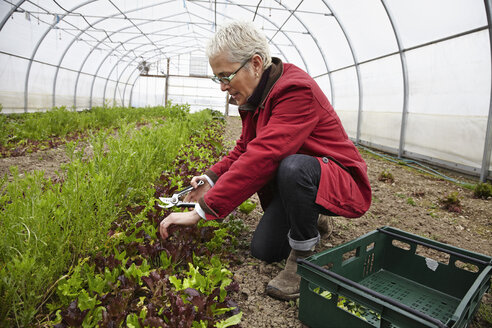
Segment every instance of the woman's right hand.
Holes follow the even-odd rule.
[[[198,202],[199,199],[205,195],[205,194],[211,187],[208,181],[204,175],[200,175],[202,176],[195,176],[191,179],[190,184],[194,189],[188,193],[184,199],[185,202]],[[203,185],[198,185],[199,181],[203,181]]]

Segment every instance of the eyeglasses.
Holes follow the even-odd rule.
[[[245,61],[237,70],[227,77],[219,77],[214,75],[211,79],[215,82],[219,84],[222,83],[226,85],[230,84],[231,80],[235,77],[239,70],[245,66],[245,65],[249,60],[249,59]]]

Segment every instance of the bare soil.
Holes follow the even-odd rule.
[[[61,164],[68,163],[69,159],[65,153],[64,146],[60,146],[60,147],[49,150],[36,152],[24,155],[24,156],[0,158],[0,177],[7,175],[10,180],[12,176],[9,168],[16,165],[21,176],[27,172],[31,172],[36,170],[45,171],[45,177],[56,177]]]
[[[473,191],[461,187],[457,184],[383,159],[368,152],[361,151],[368,166],[368,171],[373,190],[373,202],[369,211],[359,219],[348,219],[341,217],[332,217],[333,229],[322,236],[322,240],[317,249],[321,251],[354,239],[377,228],[387,225],[464,249],[492,256],[492,199],[478,199],[473,197]],[[268,264],[250,257],[248,247],[251,236],[262,214],[259,204],[256,209],[248,215],[237,212],[249,229],[245,230],[241,238],[244,246],[239,249],[242,263],[232,268],[234,276],[240,285],[238,304],[243,312],[242,327],[305,327],[298,319],[298,309],[295,302],[283,302],[272,299],[265,294],[265,285],[282,269],[283,263]],[[34,153],[23,156],[0,159],[0,177],[6,175],[10,177],[9,166],[18,166],[20,173],[43,169],[46,177],[56,177],[60,164],[69,162],[63,146],[58,148]],[[228,117],[224,139],[228,148],[233,146],[241,131],[241,125],[239,117]],[[456,192],[461,205],[461,212],[450,212],[442,207],[441,200]],[[444,172],[447,176],[465,182],[475,183],[478,181],[450,172]],[[394,181],[379,181],[383,172],[391,173]],[[491,308],[492,298],[489,291],[481,302]],[[487,323],[480,321],[474,321],[472,327],[486,327]],[[252,200],[257,202],[257,197]]]

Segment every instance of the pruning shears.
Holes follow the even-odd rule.
[[[168,198],[164,197],[160,197],[159,200],[163,203],[165,203],[163,205],[159,204],[157,205],[163,208],[180,207],[193,207],[197,204],[193,202],[186,202],[180,201],[180,197],[187,194],[188,193],[194,189],[193,186],[189,186],[187,187],[181,191],[172,195],[173,196]],[[198,186],[203,185],[204,183],[201,179],[198,183]]]

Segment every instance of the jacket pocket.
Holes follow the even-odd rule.
[[[364,214],[367,207],[366,201],[363,196],[358,186],[352,177],[345,168],[340,166],[334,161],[326,157],[318,157],[321,168],[321,176],[317,194],[316,203],[336,214],[346,217],[359,217]]]

